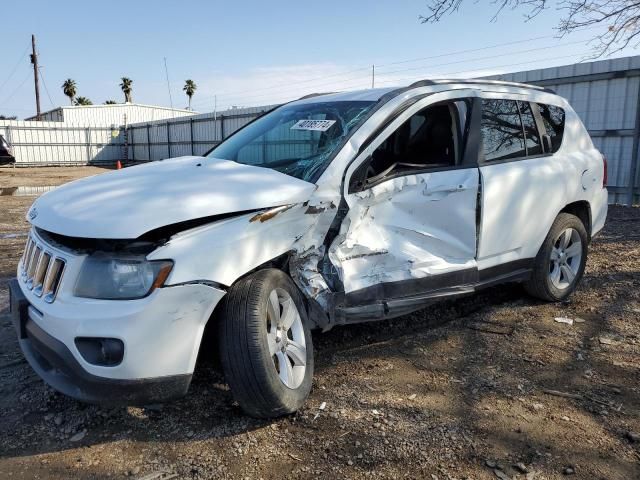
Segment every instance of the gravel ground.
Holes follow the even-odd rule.
[[[519,285],[500,286],[461,300],[449,301],[392,321],[337,328],[325,334],[314,334],[317,368],[312,394],[302,412],[273,421],[259,421],[243,416],[216,369],[209,364],[199,365],[189,395],[175,403],[137,408],[104,409],[75,402],[47,388],[23,361],[7,312],[6,281],[12,276],[24,242],[27,225],[23,217],[33,197],[0,197],[0,477],[32,479],[101,478],[305,478],[550,479],[555,478],[640,479],[640,208],[611,207],[605,232],[592,243],[584,281],[568,303],[550,305],[527,297]],[[88,168],[60,169],[0,169],[0,186],[53,185],[100,171]],[[555,321],[556,316],[574,319],[572,326]]]

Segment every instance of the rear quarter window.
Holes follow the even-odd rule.
[[[551,153],[557,152],[561,146],[565,127],[565,111],[560,107],[543,104],[536,104],[544,125],[546,133],[550,137],[552,150]]]

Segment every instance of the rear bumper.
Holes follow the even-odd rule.
[[[157,377],[125,379],[100,376],[92,374],[83,366],[65,343],[44,330],[33,318],[42,318],[25,296],[20,287],[19,281],[15,279],[9,282],[11,315],[23,354],[32,368],[46,383],[59,392],[84,402],[108,405],[140,405],[168,401],[184,395],[188,390],[193,373],[183,373]]]

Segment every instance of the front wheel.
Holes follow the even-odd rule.
[[[223,370],[234,397],[246,413],[254,417],[265,418],[275,417],[294,412],[302,406],[311,389],[313,372],[313,348],[304,305],[299,292],[292,280],[280,270],[265,269],[248,276],[231,287],[225,298],[223,317],[221,321],[220,348]]]
[[[525,288],[529,294],[547,301],[561,301],[565,299],[574,291],[584,272],[587,257],[588,241],[587,233],[581,220],[576,216],[566,213],[560,213],[554,222],[536,258],[531,279],[525,283]]]

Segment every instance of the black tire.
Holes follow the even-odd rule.
[[[220,351],[223,370],[234,398],[248,415],[259,418],[272,418],[295,412],[303,405],[311,390],[313,373],[313,346],[304,304],[299,291],[291,279],[282,271],[274,269],[265,269],[243,278],[231,287],[226,296],[222,317],[220,321]],[[269,346],[267,338],[267,304],[271,292],[276,289],[281,289],[287,292],[295,304],[301,319],[306,343],[306,368],[302,382],[297,388],[289,388],[281,381],[273,359],[269,352]]]
[[[575,290],[583,275],[587,259],[588,237],[585,227],[579,217],[566,213],[560,213],[555,220],[535,259],[531,278],[524,284],[526,291],[531,295],[546,301],[555,302],[565,300]],[[566,288],[557,288],[550,279],[551,254],[559,235],[570,228],[577,232],[581,241],[581,255],[579,267],[571,283]]]

